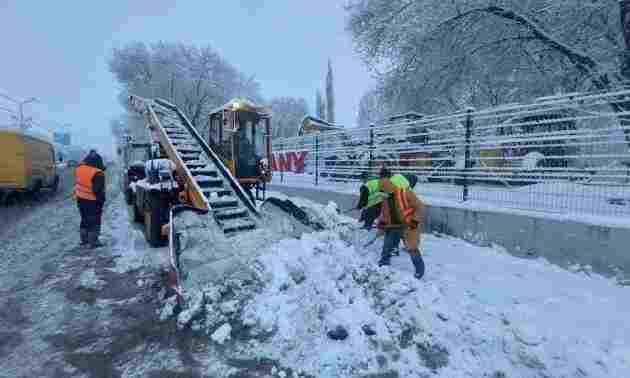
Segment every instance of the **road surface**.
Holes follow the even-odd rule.
[[[109,245],[96,250],[78,249],[78,214],[75,203],[68,197],[69,187],[65,186],[59,194],[31,206],[17,206],[3,209],[2,218],[10,221],[9,225],[4,224],[0,236],[0,357],[0,377],[190,377],[203,376],[196,371],[194,359],[190,355],[191,348],[200,348],[207,338],[195,337],[188,331],[176,332],[176,327],[169,321],[159,321],[158,309],[161,278],[157,270],[139,269],[128,272],[120,272],[115,267],[115,260],[124,251],[120,249],[121,243],[127,245],[128,240],[118,240],[129,234],[125,229],[129,227],[121,196],[112,192],[104,216],[103,239]]]

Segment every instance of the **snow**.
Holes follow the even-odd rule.
[[[175,165],[171,160],[167,159],[153,159],[145,162],[145,172],[147,176],[151,170],[156,170],[161,173],[162,172],[166,172],[169,174],[176,169]]]
[[[321,377],[356,377],[396,370],[401,377],[419,376],[460,377],[502,376],[513,377],[563,376],[616,377],[630,376],[630,303],[626,300],[630,289],[584,269],[564,270],[541,259],[521,259],[511,256],[498,246],[479,247],[454,238],[423,234],[422,249],[427,266],[427,275],[421,280],[415,280],[411,263],[404,253],[392,260],[392,267],[379,268],[376,264],[382,240],[367,248],[361,247],[371,236],[365,231],[356,230],[352,221],[336,213],[334,202],[324,207],[302,199],[292,199],[316,217],[328,220],[326,231],[302,234],[299,238],[266,234],[261,230],[252,231],[230,245],[218,239],[212,251],[198,251],[200,260],[221,251],[238,255],[242,264],[251,270],[247,279],[230,274],[221,279],[205,264],[190,271],[196,285],[188,285],[186,295],[194,314],[191,321],[193,329],[205,329],[210,339],[222,344],[234,355],[272,359],[284,367]],[[348,331],[349,336],[343,341],[331,340],[326,333],[339,326]],[[247,329],[249,333],[235,336],[239,329]]]
[[[139,180],[135,182],[132,182],[128,185],[135,194],[138,186],[146,190],[171,190],[179,185],[176,180],[170,180],[162,181],[153,184],[149,183],[148,178],[144,178],[146,179]]]
[[[168,266],[168,248],[150,248],[147,244],[143,233],[139,225],[131,223],[130,209],[128,209],[123,199],[118,199],[119,203],[118,206],[113,207],[112,214],[113,219],[112,224],[112,231],[114,239],[117,241],[114,247],[115,262],[115,266],[109,269],[117,273],[125,273],[134,271],[143,268],[162,268]]]
[[[522,168],[529,170],[532,170],[537,168],[539,162],[545,159],[545,157],[542,153],[538,152],[531,152],[524,156],[524,157],[522,161]]]
[[[211,339],[216,342],[220,344],[224,344],[223,343],[230,338],[230,334],[232,329],[230,325],[226,323],[227,324],[224,324],[211,335]]]
[[[368,365],[363,373],[377,372],[377,355],[384,354],[391,367],[405,376],[413,371],[431,371],[421,365],[442,364],[424,360],[418,354],[423,347],[448,351],[447,365],[438,370],[443,377],[480,376],[485,372],[504,371],[509,376],[533,376],[544,371],[551,376],[571,374],[580,369],[592,376],[627,376],[630,372],[630,328],[623,314],[630,310],[626,304],[622,310],[616,302],[628,293],[627,289],[618,288],[602,278],[588,279],[556,268],[541,261],[519,260],[491,249],[478,248],[456,240],[443,240],[430,236],[424,241],[429,274],[424,282],[413,281],[406,256],[397,259],[394,269],[375,269],[376,250],[370,258],[363,258],[333,235],[325,233],[306,237],[299,241],[282,241],[272,255],[260,259],[272,274],[267,288],[248,307],[244,315],[259,320],[265,328],[274,327],[278,330],[271,345],[262,345],[258,353],[273,353],[285,363],[295,362],[317,376],[353,376],[353,368]],[[326,331],[342,324],[351,334],[345,342],[331,341],[324,336]],[[376,332],[373,341],[363,334],[361,326],[369,324]],[[304,273],[304,280],[300,285],[291,278],[294,271]],[[405,332],[414,334],[406,347],[400,341]],[[584,310],[597,308],[597,313]]]

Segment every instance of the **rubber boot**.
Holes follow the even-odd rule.
[[[415,272],[414,276],[416,279],[420,279],[424,276],[425,270],[425,264],[421,255],[419,251],[416,251],[410,254],[411,260],[415,268]]]
[[[89,243],[88,238],[88,230],[84,228],[81,228],[80,231],[80,245],[83,246],[87,245]]]
[[[89,248],[92,249],[98,248],[104,246],[104,244],[100,242],[98,238],[98,234],[96,230],[92,230],[88,232]]]
[[[383,252],[382,254],[381,252],[381,257],[378,263],[379,266],[389,266],[390,264],[391,254],[388,252]]]

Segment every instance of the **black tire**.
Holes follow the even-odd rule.
[[[143,223],[144,221],[144,215],[142,212],[134,202],[133,204],[133,221],[137,223]]]
[[[133,192],[130,188],[128,188],[124,191],[124,195],[125,201],[128,205],[132,205],[134,203]]]
[[[34,185],[31,191],[32,194],[36,194],[40,192],[42,188],[42,182],[41,180],[37,180]]]
[[[57,193],[57,192],[59,188],[60,179],[58,175],[55,175],[55,177],[52,185],[51,188],[52,193]]]
[[[161,233],[162,224],[159,215],[160,209],[153,208],[145,211],[144,214],[144,229],[145,237],[150,246],[155,247],[161,247],[166,245],[165,240]]]

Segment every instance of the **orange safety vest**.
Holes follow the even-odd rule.
[[[95,194],[92,190],[92,180],[97,173],[102,173],[103,171],[97,168],[86,165],[81,165],[75,169],[75,194],[76,198],[95,201],[97,199]]]
[[[414,208],[409,205],[406,193],[407,189],[408,188],[395,185],[395,188],[393,192],[387,200],[383,202],[383,206],[381,212],[380,222],[382,226],[411,225],[415,211]]]
[[[406,194],[406,189],[397,188],[394,193],[395,200],[401,215],[405,224],[410,225],[413,218],[414,213],[414,209],[409,205]]]

